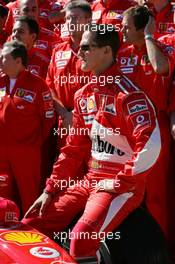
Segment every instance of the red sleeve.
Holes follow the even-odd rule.
[[[58,159],[53,168],[53,171],[50,178],[47,181],[46,186],[46,190],[49,192],[54,193],[62,189],[61,187],[60,180],[64,181],[64,182],[66,186],[64,187],[68,187],[69,178],[70,179],[76,178],[77,174],[78,171],[81,165],[84,160],[87,160],[90,155],[91,145],[91,141],[88,135],[86,130],[84,128],[84,123],[78,112],[76,105],[73,114],[73,125],[71,129],[71,132],[68,137],[66,146],[61,149],[61,153]],[[80,131],[84,131],[85,133],[80,132]]]
[[[118,173],[116,179],[120,181],[120,185],[118,188],[116,185],[116,192],[123,193],[132,190],[136,184],[140,181],[145,181],[145,177],[153,166],[157,160],[160,153],[161,148],[161,144],[160,133],[158,123],[155,112],[151,102],[147,98],[145,94],[141,90],[133,93],[119,97],[117,105],[118,110],[121,114],[121,121],[126,132],[127,130],[128,137],[132,151],[132,155],[131,159],[126,162],[123,170]]]

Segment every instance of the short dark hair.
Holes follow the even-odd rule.
[[[2,18],[7,17],[9,9],[6,7],[0,4],[0,17]]]
[[[4,43],[3,48],[7,47],[10,51],[11,56],[15,59],[17,58],[21,58],[21,59],[23,66],[27,67],[28,57],[27,49],[26,49],[25,45],[21,42],[14,40],[16,41],[12,41]]]
[[[92,17],[92,12],[90,4],[87,1],[83,0],[72,0],[74,1],[70,1],[66,4],[65,9],[65,11],[74,9],[75,8],[79,8],[90,17]]]
[[[36,34],[36,38],[38,38],[38,37],[40,30],[38,22],[34,19],[30,17],[24,16],[22,16],[18,18],[15,20],[23,23],[26,23],[28,26],[30,34],[34,33]]]
[[[136,5],[138,6],[131,7],[128,9],[124,11],[123,16],[128,16],[128,15],[133,17],[133,19],[136,30],[139,30],[145,28],[145,27],[148,22],[150,14],[151,15],[152,15],[148,8],[146,6],[142,6]]]
[[[114,60],[116,59],[117,51],[119,50],[120,46],[120,41],[119,34],[116,30],[114,26],[110,25],[110,29],[107,24],[91,24],[88,30],[92,32],[93,32],[93,39],[96,44],[100,47],[106,46],[110,46],[112,51],[112,53]],[[103,27],[103,32],[102,30]]]

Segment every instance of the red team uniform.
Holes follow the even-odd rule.
[[[170,89],[170,85],[172,80],[174,68],[174,59],[171,53],[175,53],[172,47],[162,46],[160,43],[159,45],[163,53],[169,57],[169,61],[170,71],[168,75],[164,76],[155,73],[153,68],[149,61],[147,53],[146,46],[140,49],[132,45],[125,47],[119,51],[118,56],[118,62],[120,66],[122,73],[126,75],[130,79],[134,81],[150,98],[156,107],[160,123],[160,128],[162,140],[162,150],[160,158],[157,164],[148,178],[147,185],[147,194],[146,203],[149,210],[160,224],[166,235],[168,230],[167,221],[167,201],[168,197],[167,188],[170,152],[170,131],[169,127],[168,106],[169,95]],[[159,188],[157,187],[157,183],[159,183]],[[166,156],[166,164],[164,160]]]
[[[32,48],[32,49],[28,51],[28,70],[32,73],[41,77],[44,79],[46,78],[48,66],[49,65],[49,61],[47,57],[40,53],[38,51],[36,48]]]
[[[73,110],[74,104],[74,93],[84,85],[86,81],[85,82],[83,78],[80,77],[88,76],[90,74],[84,73],[81,69],[81,63],[78,57],[76,52],[72,49],[72,42],[70,37],[69,40],[63,43],[58,44],[56,48],[54,49],[49,67],[47,76],[46,81],[49,88],[56,94],[58,98],[68,110]],[[69,80],[69,77],[73,77],[71,78]],[[89,80],[88,78],[87,81]]]
[[[117,74],[117,66],[115,64],[102,75],[106,77],[111,76],[114,78],[112,83],[106,83],[102,85],[98,82],[88,84],[78,91],[75,96],[73,119],[73,129],[75,132],[68,137],[67,144],[62,150],[58,161],[55,163],[51,177],[47,181],[46,190],[51,193],[56,195],[52,202],[46,209],[42,218],[29,218],[22,220],[34,226],[43,232],[51,235],[53,231],[57,232],[65,229],[77,213],[81,212],[85,209],[83,214],[72,231],[75,235],[79,232],[88,232],[90,235],[93,232],[107,232],[111,231],[121,223],[129,213],[141,204],[144,194],[146,176],[157,159],[161,148],[160,133],[153,106],[142,91],[141,91],[124,77],[120,77],[120,80],[114,81]],[[76,235],[71,241],[70,250],[71,255],[75,257],[95,256],[99,246],[100,239],[78,239]],[[60,183],[63,178],[67,182],[71,179],[76,179],[78,170],[84,160],[88,161],[88,173],[83,180],[75,185],[62,190]],[[104,192],[97,192],[97,187],[96,183],[104,179],[112,179],[116,193]],[[143,109],[137,109],[138,103],[144,103]],[[84,129],[85,133],[80,133]]]
[[[0,145],[0,173],[1,177],[0,192],[0,196],[11,199],[16,198],[18,193],[21,201],[23,212],[24,213],[38,196],[41,182],[40,172],[41,154],[40,147],[49,134],[53,123],[53,117],[54,113],[53,109],[53,105],[50,92],[47,86],[43,80],[24,69],[18,76],[14,87],[10,94],[10,79],[5,75],[0,78],[0,136],[1,140]]]

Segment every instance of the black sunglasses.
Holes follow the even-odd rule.
[[[100,47],[98,45],[94,44],[82,44],[84,45],[80,45],[80,50],[83,51],[88,51],[92,48],[90,47]]]

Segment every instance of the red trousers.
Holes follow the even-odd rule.
[[[92,185],[90,180],[84,184],[80,184],[77,186],[72,186],[58,194],[47,207],[42,218],[38,217],[35,211],[29,218],[21,220],[25,223],[30,225],[53,238],[55,233],[56,235],[59,231],[59,239],[62,235],[64,230],[71,222],[76,215],[81,212],[84,211],[71,233],[70,253],[74,258],[83,257],[96,256],[96,253],[100,245],[102,238],[117,227],[131,212],[141,204],[144,193],[144,188],[143,184],[139,187],[135,193],[130,192],[121,194],[112,193],[101,191],[99,193],[93,183]]]
[[[39,195],[39,190],[41,181],[40,172],[40,149],[41,148],[29,145],[17,144],[19,145],[0,146],[0,196],[16,201],[19,206],[22,207],[22,212],[25,213]]]

